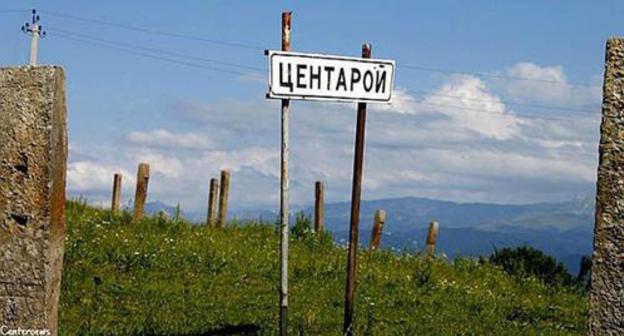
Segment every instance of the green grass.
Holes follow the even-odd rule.
[[[67,225],[59,327],[61,335],[131,335],[146,334],[169,335],[224,335],[227,331],[237,330],[262,335],[276,335],[278,322],[278,237],[274,225],[255,223],[244,225],[233,223],[224,229],[212,229],[155,216],[133,225],[128,214],[111,217],[109,212],[92,208],[78,202],[68,202]],[[355,335],[584,335],[587,315],[585,295],[571,288],[551,287],[536,279],[518,279],[509,276],[497,267],[470,259],[460,259],[450,262],[441,258],[430,259],[414,254],[397,255],[387,251],[379,251],[373,254],[359,253]],[[289,261],[290,285],[289,328],[292,335],[340,335],[342,327],[346,257],[346,250],[325,239],[320,242],[300,234],[301,240],[293,239]]]

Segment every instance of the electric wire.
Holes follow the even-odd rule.
[[[153,29],[149,28],[107,21],[99,19],[88,18],[74,15],[65,14],[47,10],[41,10],[42,13],[46,13],[50,15],[75,20],[135,31],[151,34],[204,42],[239,48],[262,51],[266,50],[267,48],[246,43],[213,39],[179,33]],[[571,82],[555,80],[512,76],[471,71],[456,70],[434,67],[429,67],[418,65],[405,64],[398,62],[397,68],[403,68],[416,71],[434,72],[452,74],[460,74],[509,80],[539,82],[571,86],[600,87],[600,85],[580,82]]]
[[[82,43],[124,52],[127,53],[150,58],[170,63],[208,70],[244,76],[251,74],[243,72],[216,68],[195,63],[159,56],[151,53],[147,53],[135,50],[131,48],[98,41],[94,41],[62,33],[55,29],[55,34],[48,34],[52,37],[58,37],[75,42]],[[424,102],[416,102],[416,104],[426,106],[440,108],[449,108],[488,114],[504,118],[520,118],[544,120],[560,120],[576,122],[581,122],[594,121],[590,119],[580,119],[561,116],[547,116],[523,113],[521,114],[512,114],[489,111],[462,106],[444,104],[440,104]]]
[[[466,71],[452,70],[440,68],[436,68],[420,66],[405,64],[397,65],[397,69],[399,67],[411,70],[429,72],[434,72],[450,74],[471,75],[478,77],[485,77],[508,80],[538,82],[555,84],[562,85],[572,86],[595,87],[602,87],[599,85],[589,83],[577,82],[571,82],[554,80],[533,78],[522,77],[502,75],[498,74],[493,74],[481,72]]]
[[[58,28],[47,26],[49,30],[55,32],[55,36],[75,42],[88,44],[101,47],[175,64],[219,72],[261,78],[266,78],[259,72],[267,69],[258,67],[212,59],[165,50],[120,42],[68,31]],[[545,109],[586,112],[591,113],[595,111],[581,108],[522,103],[511,101],[476,98],[449,95],[428,91],[406,89],[406,91],[420,95],[441,96],[463,101],[465,100],[501,103],[508,105]],[[423,102],[417,102],[417,104],[433,107],[453,108],[507,117],[517,117],[537,119],[556,120],[583,121],[578,119],[568,118],[561,116],[547,116],[531,114],[508,114],[454,105],[438,104]],[[556,81],[503,76],[480,73],[453,71],[449,70],[419,67],[403,64],[403,68],[427,71],[468,74],[516,80],[525,80],[541,82],[588,86],[595,86],[585,83],[571,83]],[[89,19],[63,14],[47,11],[43,11],[49,14],[67,17],[74,19],[108,25],[145,32],[176,37],[190,38],[186,35],[157,31],[139,27],[113,23],[93,19]],[[177,58],[193,59],[194,60],[255,71],[251,73],[213,67],[178,59]],[[234,42],[224,42],[231,46],[240,46],[244,44]],[[245,45],[246,47],[265,50],[262,48]],[[161,54],[177,57],[173,58],[159,56]],[[224,41],[209,40],[207,41],[220,43]]]
[[[211,39],[198,36],[184,34],[180,33],[170,32],[132,25],[125,24],[106,21],[98,19],[87,18],[74,15],[65,14],[47,10],[41,10],[41,12],[53,16],[74,20],[108,26],[118,28],[140,32],[149,34],[165,36],[190,40],[226,46],[259,51],[264,51],[265,48],[241,42],[234,42],[215,39]]]
[[[50,31],[55,31],[63,34],[96,41],[113,45],[117,45],[126,48],[136,49],[156,53],[185,58],[227,66],[250,70],[259,71],[256,73],[263,73],[267,69],[258,67],[240,64],[219,60],[196,56],[176,52],[160,49],[119,42],[108,39],[101,38],[79,33],[72,32],[62,29],[49,26],[45,27]]]
[[[218,72],[233,74],[241,76],[253,76],[253,74],[232,70],[217,68],[200,64],[180,60],[161,56],[150,53],[143,52],[124,47],[117,46],[100,42],[94,41],[63,34],[63,33],[56,32],[55,34],[49,34],[50,37],[57,37],[75,42],[88,44],[96,46],[115,50],[127,53],[145,57],[170,63],[208,70]]]

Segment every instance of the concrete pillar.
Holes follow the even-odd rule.
[[[65,189],[67,149],[66,114],[64,74],[63,68],[51,66],[0,68],[0,324],[12,328],[47,330],[56,336],[58,303],[62,270],[64,233]]]
[[[604,76],[601,134],[599,149],[599,165],[598,170],[593,259],[591,288],[589,302],[589,335],[624,335],[624,169],[624,38],[612,38],[607,41],[606,56],[606,64]]]

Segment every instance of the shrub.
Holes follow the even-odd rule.
[[[507,273],[521,278],[534,277],[539,279],[551,286],[568,286],[575,285],[576,281],[567,271],[564,265],[553,258],[534,248],[525,246],[514,248],[504,248],[496,251],[490,256],[489,260],[492,264],[500,266]]]

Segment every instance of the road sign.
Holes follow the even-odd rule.
[[[276,51],[268,51],[269,67],[269,98],[286,99],[320,100],[350,102],[366,102],[389,103],[391,99],[394,80],[395,62],[391,60],[369,59],[316,54],[311,54]]]

